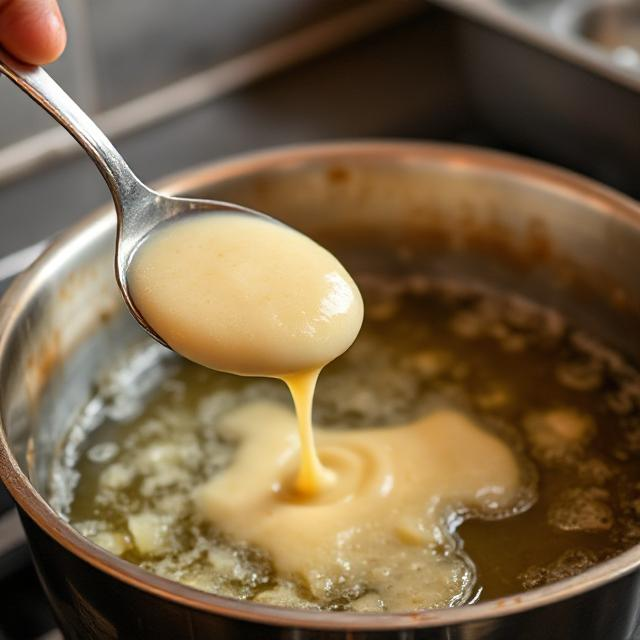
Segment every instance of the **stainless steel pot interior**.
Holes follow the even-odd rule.
[[[162,187],[169,192],[227,199],[268,212],[311,235],[344,257],[353,269],[412,271],[471,280],[519,292],[562,311],[639,360],[640,280],[637,276],[637,257],[640,250],[640,205],[575,175],[515,157],[461,147],[424,144],[370,142],[293,147],[240,157],[168,180]],[[377,615],[329,614],[267,607],[213,596],[150,574],[102,550],[79,535],[51,510],[45,499],[50,461],[74,414],[90,396],[98,376],[133,345],[148,339],[124,310],[112,273],[116,215],[107,207],[66,233],[31,269],[17,280],[0,304],[0,470],[4,481],[26,515],[55,541],[96,568],[146,592],[200,611],[269,624],[322,629],[401,629],[462,625],[522,612],[577,595],[623,576],[640,566],[640,549],[635,548],[572,579],[504,599],[463,608],[411,614]]]

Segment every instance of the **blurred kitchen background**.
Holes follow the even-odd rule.
[[[640,0],[381,0],[174,0],[61,0],[69,31],[69,45],[61,60],[50,66],[51,74],[102,124],[143,179],[152,180],[203,162],[260,147],[320,139],[386,136],[428,138],[500,147],[562,164],[638,196],[640,189]],[[0,80],[0,258],[49,237],[109,198],[100,177],[69,136],[6,80]],[[22,265],[0,263],[0,276]]]
[[[150,182],[201,163],[268,146],[337,138],[406,137],[486,146],[540,158],[593,177],[632,196],[640,198],[640,0],[280,0],[60,0],[69,32],[69,45],[61,60],[50,66],[50,73],[101,124],[142,179]],[[0,290],[43,249],[54,235],[110,198],[98,172],[73,140],[6,79],[0,77]],[[34,577],[17,518],[5,493],[0,495],[0,640],[59,638]]]

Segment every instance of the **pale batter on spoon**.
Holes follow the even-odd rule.
[[[297,486],[302,493],[312,494],[331,481],[330,474],[323,469],[316,456],[311,428],[311,408],[316,379],[322,367],[343,353],[355,339],[362,325],[363,307],[361,295],[351,277],[335,257],[306,236],[270,218],[235,214],[198,214],[173,223],[154,232],[135,254],[129,273],[129,285],[135,305],[153,328],[174,350],[190,359],[213,369],[244,375],[276,377],[285,381],[291,390],[298,412],[300,436],[303,443]]]

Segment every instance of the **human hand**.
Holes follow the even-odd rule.
[[[0,45],[16,58],[31,64],[42,65],[53,61],[58,58],[64,49],[66,42],[66,32],[61,14],[56,0],[0,0]]]

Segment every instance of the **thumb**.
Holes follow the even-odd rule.
[[[66,42],[66,33],[63,20],[56,0],[0,0],[0,43],[7,51],[20,60],[32,64],[45,64],[53,61],[58,58],[64,49]]]

